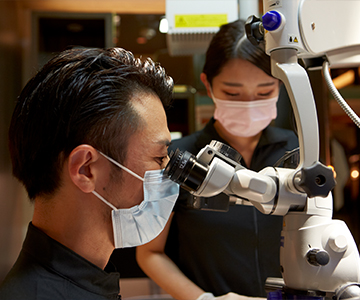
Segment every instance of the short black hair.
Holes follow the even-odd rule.
[[[238,58],[246,60],[252,63],[266,73],[271,76],[271,68],[270,57],[266,54],[261,46],[254,46],[247,38],[245,32],[245,22],[240,19],[230,23],[222,25],[211,41],[206,53],[205,63],[203,71],[207,76],[207,80],[211,84],[214,77],[215,77],[219,74],[226,63],[231,59]]]
[[[23,183],[31,200],[40,195],[44,196],[51,195],[61,186],[60,177],[63,164],[73,149],[82,144],[88,144],[121,162],[126,158],[128,139],[138,128],[141,121],[132,105],[132,97],[147,93],[151,93],[158,96],[166,108],[172,100],[173,81],[161,66],[150,59],[143,61],[134,57],[132,53],[120,48],[108,49],[75,49],[62,52],[49,61],[26,85],[19,96],[13,114],[9,131],[9,147],[14,175]]]

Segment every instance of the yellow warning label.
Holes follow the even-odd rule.
[[[175,28],[197,27],[219,27],[224,24],[228,23],[227,18],[227,14],[190,14],[188,15],[175,15]]]
[[[298,43],[299,42],[297,37],[296,36],[288,35],[289,39],[288,38],[289,43]]]

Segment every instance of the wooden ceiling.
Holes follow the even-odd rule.
[[[111,13],[148,14],[165,14],[165,0],[16,0],[19,9],[27,9],[35,11],[53,11],[72,12],[95,13],[109,12]]]

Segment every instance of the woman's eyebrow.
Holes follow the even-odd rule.
[[[223,82],[221,83],[227,86],[238,87],[240,87],[245,86],[241,83],[231,82]]]
[[[276,83],[274,82],[270,82],[266,83],[262,83],[258,84],[259,87],[268,86],[272,86]]]
[[[226,81],[223,82],[221,83],[227,86],[238,87],[242,87],[245,86],[241,83],[233,82],[224,82]],[[271,86],[275,85],[275,82],[264,82],[266,83],[261,83],[256,86],[262,87],[267,86]]]

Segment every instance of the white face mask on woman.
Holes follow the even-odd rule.
[[[138,246],[149,242],[159,235],[164,228],[169,218],[179,193],[179,185],[163,175],[163,169],[157,170],[146,171],[143,178],[120,164],[116,161],[102,153],[98,152],[110,161],[130,174],[143,181],[144,199],[140,204],[127,209],[118,209],[95,191],[91,192],[106,204],[112,208],[112,217],[113,229],[115,248],[121,248]]]
[[[268,99],[251,101],[238,101],[222,100],[215,98],[211,91],[212,98],[215,104],[215,110],[214,117],[227,131],[233,135],[241,137],[252,137],[259,133],[269,125],[272,120],[276,118],[277,114],[277,109],[276,105],[278,97]]]

